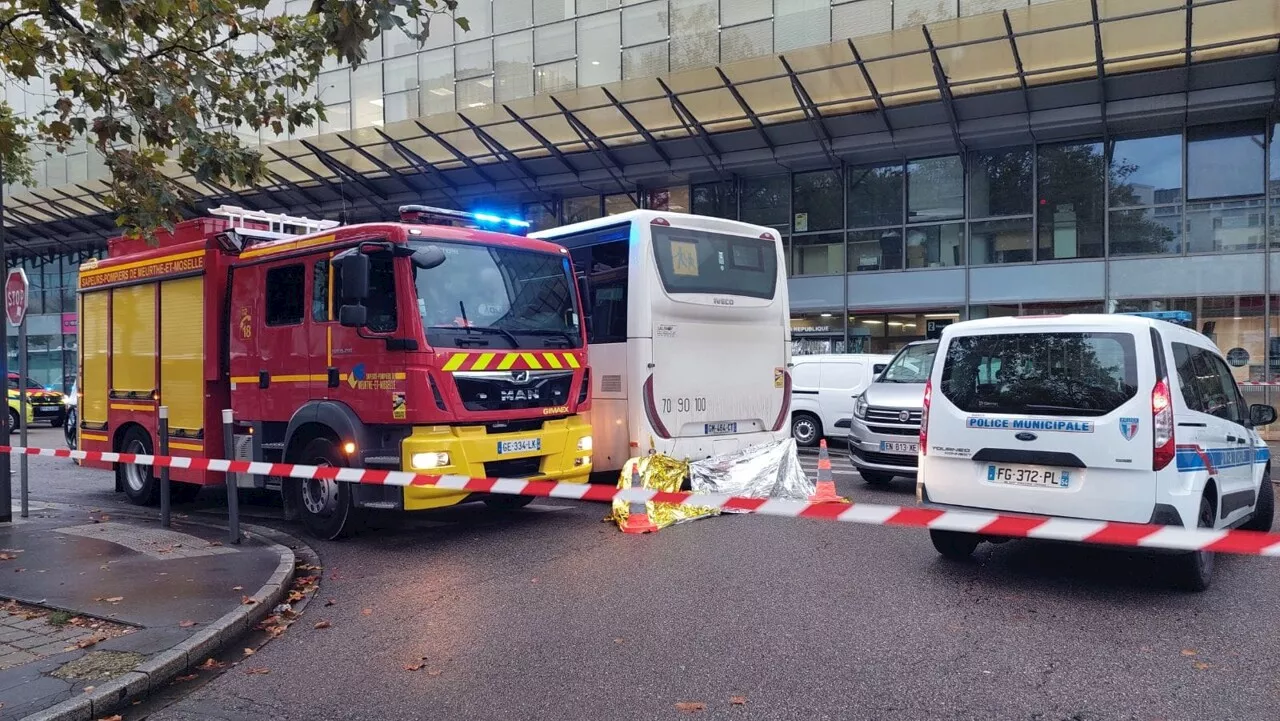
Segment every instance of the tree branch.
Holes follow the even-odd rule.
[[[7,30],[14,22],[25,17],[40,16],[40,11],[34,10],[14,14],[14,15],[0,22],[0,32]]]

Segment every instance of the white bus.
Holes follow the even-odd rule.
[[[593,466],[597,472],[619,471],[627,459],[654,450],[679,459],[697,460],[790,436],[790,323],[784,257],[778,233],[770,228],[716,218],[662,211],[638,210],[530,234],[570,248],[576,271],[587,276],[592,405],[588,417],[594,429]]]

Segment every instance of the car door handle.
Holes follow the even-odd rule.
[[[1247,443],[1247,438],[1238,437],[1231,435],[1226,435],[1226,441],[1241,444]]]

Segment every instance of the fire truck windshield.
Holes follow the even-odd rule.
[[[568,257],[512,248],[445,242],[416,243],[420,247],[434,245],[444,252],[446,261],[432,269],[414,268],[417,303],[429,344],[436,347],[581,348],[580,316]]]

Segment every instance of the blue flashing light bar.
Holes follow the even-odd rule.
[[[1167,321],[1187,327],[1192,327],[1192,314],[1188,311],[1148,311],[1146,312],[1126,312],[1121,314],[1148,318]]]
[[[532,226],[529,222],[516,218],[507,218],[490,213],[462,211],[423,205],[404,205],[399,208],[401,222],[414,223],[438,224],[454,226],[480,228],[522,234]]]

